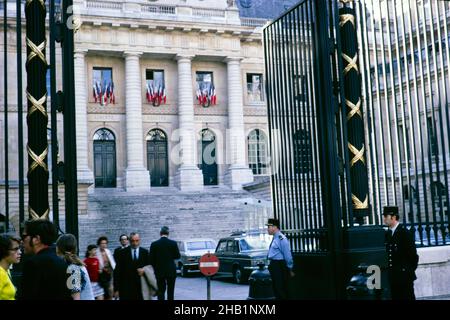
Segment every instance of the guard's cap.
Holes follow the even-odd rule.
[[[268,220],[268,224],[267,222],[266,226],[275,226],[279,228],[280,227],[280,223],[278,219],[273,218],[269,218]]]
[[[390,215],[399,217],[398,208],[397,206],[386,206],[384,207],[383,208],[383,216]]]

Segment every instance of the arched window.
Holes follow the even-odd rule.
[[[267,140],[265,135],[260,129],[256,129],[251,131],[248,137],[248,158],[249,166],[252,170],[254,175],[264,175],[268,174],[267,166],[268,160],[267,144]]]
[[[103,140],[114,141],[115,139],[114,134],[109,130],[105,128],[104,128],[97,130],[94,135],[94,140]]]
[[[146,138],[147,141],[167,141],[167,139],[166,135],[162,130],[158,129],[152,129],[148,134]]]

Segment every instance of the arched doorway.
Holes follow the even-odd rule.
[[[96,131],[94,135],[94,142],[93,146],[94,152],[94,165],[95,187],[99,187],[108,188],[116,187],[116,153],[115,136],[110,130],[103,128]]]
[[[199,167],[202,171],[203,175],[203,179],[204,185],[218,185],[216,154],[216,145],[215,136],[213,132],[207,129],[203,129],[201,133],[201,163]]]
[[[167,137],[165,133],[159,129],[152,129],[148,134],[146,138],[147,142],[147,166],[150,173],[152,187],[169,186],[168,171],[168,162],[167,141]]]
[[[264,175],[268,174],[268,163],[267,140],[265,134],[259,129],[255,129],[250,132],[248,139],[248,159],[249,167],[252,171],[254,175]]]

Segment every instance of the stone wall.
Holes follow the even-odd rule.
[[[419,261],[419,265],[416,271],[417,279],[415,282],[415,292],[416,298],[428,298],[432,297],[437,298],[441,296],[450,296],[450,245],[446,246],[422,248],[418,248]]]

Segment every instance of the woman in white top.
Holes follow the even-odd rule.
[[[104,289],[104,300],[111,300],[113,296],[113,284],[112,280],[113,274],[116,264],[113,256],[111,252],[107,247],[108,243],[108,240],[106,236],[102,236],[98,238],[97,243],[98,249],[96,254],[99,261],[99,282],[100,286]]]

